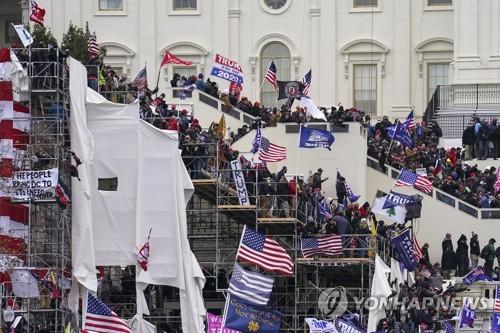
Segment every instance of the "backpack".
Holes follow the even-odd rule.
[[[487,245],[483,247],[480,253],[480,258],[485,259],[488,257],[489,253],[488,245]]]

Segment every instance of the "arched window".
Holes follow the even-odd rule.
[[[287,46],[279,42],[272,42],[263,47],[260,58],[261,70],[261,83],[265,77],[271,60],[273,60],[276,66],[277,72],[277,80],[290,80],[291,66],[290,58],[291,58],[290,52]],[[261,88],[260,103],[267,107],[272,107],[280,105],[277,99],[277,93],[273,86],[266,80],[265,81]]]

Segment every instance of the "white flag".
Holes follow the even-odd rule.
[[[38,281],[36,279],[28,269],[17,269],[8,271],[11,279],[13,293],[16,297],[27,298],[38,298],[40,297]]]
[[[327,121],[326,117],[323,112],[320,111],[312,100],[312,99],[308,97],[302,96],[300,100],[302,106],[306,108],[307,110],[307,114],[316,119],[321,119],[325,121]]]
[[[387,217],[388,219],[401,224],[404,224],[407,211],[404,206],[397,206],[389,208],[384,209],[383,207],[387,196],[383,196],[385,197],[376,198],[374,205],[371,210],[373,213],[381,215]]]
[[[16,25],[12,24],[15,30],[24,46],[25,47],[27,47],[33,43],[33,38],[23,25]]]
[[[378,255],[376,255],[375,262],[375,269],[373,278],[372,283],[371,294],[370,296],[379,300],[383,298],[386,299],[392,292],[392,291],[388,282],[388,275],[390,274],[391,270]],[[377,324],[379,320],[385,318],[385,309],[378,306],[376,307],[370,307],[369,314],[367,332],[375,332]]]

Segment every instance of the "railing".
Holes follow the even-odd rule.
[[[424,117],[422,117],[426,120],[427,124],[433,119],[435,112],[438,110],[439,106],[439,102],[438,104],[439,98],[439,85],[435,90],[430,100],[424,113]]]
[[[435,93],[432,97],[437,97],[437,101],[434,102],[438,105],[436,109],[444,110],[448,109],[452,110],[461,109],[468,111],[484,109],[483,110],[493,109],[497,110],[500,109],[500,84],[456,84],[452,85],[441,85],[436,88],[437,94]]]
[[[434,188],[430,196],[439,201],[462,212],[480,220],[500,219],[500,209],[479,208],[472,205],[458,198],[436,188]],[[394,179],[396,178],[400,171],[388,165],[385,166],[389,174],[383,172],[378,162],[373,158],[367,155],[367,166],[380,172]],[[428,194],[423,192],[421,193]]]

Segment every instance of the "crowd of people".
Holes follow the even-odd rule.
[[[387,128],[395,124],[385,117],[373,125],[367,125],[369,134],[367,151],[368,155],[378,160],[380,169],[386,173],[386,164],[398,169],[407,168],[414,171],[423,168],[435,187],[478,208],[500,208],[500,193],[495,191],[494,186],[497,179],[495,167],[488,167],[482,170],[470,160],[469,154],[472,148],[465,144],[465,150],[461,147],[446,149],[438,145],[439,139],[442,135],[442,131],[438,124],[433,122],[428,125],[417,123],[415,129],[410,132],[415,141],[415,146],[411,148],[392,142],[387,132]],[[478,120],[475,124],[481,124]],[[483,147],[483,143],[477,145]]]

